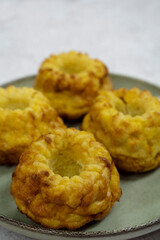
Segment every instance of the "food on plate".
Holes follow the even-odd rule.
[[[64,127],[63,121],[58,117],[57,113],[50,104],[47,98],[41,93],[33,89],[25,87],[21,88],[17,88],[13,86],[11,86],[6,89],[0,87],[0,151],[0,164],[14,164],[18,163],[19,158],[24,149],[30,145],[32,141],[36,139],[42,134],[49,133],[53,128],[58,127]]]
[[[104,144],[110,153],[118,168],[121,170],[132,172],[143,172],[148,171],[157,167],[160,165],[160,101],[155,97],[153,97],[149,91],[140,91],[139,89],[135,88],[128,90],[124,88],[120,89],[101,93],[96,99],[89,112],[84,119],[81,128],[93,133],[97,140],[98,140]]]
[[[63,228],[70,229],[76,229],[93,220],[99,220],[105,217],[112,207],[115,201],[119,200],[121,193],[119,175],[109,153],[101,143],[97,142],[92,134],[72,128],[65,129],[61,128],[56,128],[52,133],[40,137],[37,141],[33,142],[29,148],[21,155],[19,163],[13,174],[11,188],[11,192],[20,211],[25,214],[33,220],[41,224],[50,228],[57,229]]]
[[[57,55],[52,55],[41,64],[38,75],[37,75],[35,84],[35,88],[43,92],[47,96],[50,101],[52,105],[62,117],[69,119],[76,119],[87,113],[94,99],[99,93],[102,89],[107,90],[112,88],[112,86],[107,67],[100,61],[95,59],[91,59],[87,54],[84,54],[73,51],[59,54]]]

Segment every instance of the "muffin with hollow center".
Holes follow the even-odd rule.
[[[135,88],[129,90],[122,88],[120,89],[101,93],[96,99],[88,114],[84,118],[81,128],[93,133],[97,140],[103,143],[109,151],[118,168],[121,170],[132,172],[143,172],[148,171],[157,167],[160,165],[160,102],[157,98],[153,97],[149,91],[140,91],[139,89]]]
[[[87,54],[84,54],[73,51],[59,54],[57,55],[52,55],[41,64],[38,75],[37,75],[35,84],[35,88],[43,93],[50,101],[52,105],[62,117],[69,119],[75,119],[79,118],[88,112],[90,107],[93,102],[94,98],[98,95],[101,90],[107,90],[112,88],[112,86],[107,67],[100,61],[95,59],[91,59]]]
[[[47,227],[55,229],[65,228],[70,229],[76,229],[93,220],[99,220],[105,217],[112,207],[115,201],[119,200],[121,194],[119,174],[108,152],[102,144],[96,141],[92,134],[72,128],[65,129],[57,128],[52,133],[40,137],[37,141],[33,142],[29,148],[21,155],[20,162],[13,174],[11,188],[11,192],[20,211],[25,214],[33,220]]]
[[[0,87],[0,151],[0,164],[14,164],[18,163],[19,158],[22,152],[30,145],[32,141],[37,139],[40,135],[51,132],[55,127],[65,127],[64,123],[60,117],[58,117],[57,113],[50,104],[47,98],[43,94],[39,92],[34,89],[25,87],[21,88],[17,88],[13,86],[11,86],[5,89]]]

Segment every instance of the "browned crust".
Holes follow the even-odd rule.
[[[96,99],[88,115],[84,119],[81,128],[93,133],[97,139],[105,145],[113,158],[118,168],[124,171],[135,172],[143,172],[151,170],[159,166],[160,164],[160,115],[160,103],[158,99],[152,96],[150,92],[146,91],[141,91],[136,88],[129,90],[122,88],[112,91],[104,92],[99,96]],[[132,111],[133,116],[128,112]]]
[[[96,142],[93,136],[86,132],[75,130],[77,129],[67,129],[65,130],[56,128],[52,134],[40,138],[37,142],[33,143],[29,149],[22,154],[19,164],[13,174],[12,179],[11,192],[19,209],[24,213],[35,221],[40,223],[45,226],[56,229],[63,228],[72,229],[76,229],[93,220],[99,220],[106,216],[112,207],[115,201],[119,200],[121,193],[119,175],[111,158],[108,152],[100,143]],[[77,156],[74,161],[80,161],[84,166],[80,175],[73,176],[72,178],[62,177],[51,170],[48,164],[50,160],[47,158],[51,155],[54,160],[53,154],[56,151],[61,152],[61,146],[64,149],[68,149],[74,153],[77,151]],[[62,138],[66,145],[62,145]],[[83,152],[77,149],[83,149]]]
[[[52,55],[41,64],[39,72],[37,76],[35,84],[35,88],[43,92],[49,99],[54,107],[62,117],[70,119],[75,119],[80,117],[89,111],[89,107],[90,107],[94,99],[99,93],[101,90],[105,90],[112,89],[112,84],[109,75],[107,67],[100,61],[96,59],[89,58],[87,54],[79,53],[72,51],[68,53],[64,53],[57,55]],[[70,65],[68,64],[71,69],[76,61],[77,66],[85,65],[85,69],[77,73],[69,73],[62,70],[63,63],[65,66],[66,58]]]
[[[55,127],[65,127],[63,121],[58,117],[57,113],[50,104],[47,98],[37,91],[33,89],[29,88],[18,88],[11,86],[6,89],[0,88],[0,98],[2,98],[2,101],[8,101],[8,99],[16,99],[20,103],[26,99],[28,99],[28,106],[24,109],[12,109],[5,107],[0,106],[0,133],[1,131],[0,140],[0,164],[5,164],[9,165],[18,163],[19,158],[22,152],[30,145],[32,141],[36,139],[42,134],[51,132]]]

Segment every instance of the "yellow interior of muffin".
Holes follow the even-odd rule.
[[[74,61],[75,60],[69,61],[64,60],[61,66],[61,71],[65,73],[72,74],[77,74],[83,72],[87,70],[87,65],[82,60],[78,59],[77,59]]]
[[[89,62],[87,61],[89,60],[87,55],[83,55],[77,54],[73,52],[71,52],[70,55],[66,54],[60,54],[57,60],[58,60],[57,63],[60,70],[64,73],[72,74],[76,74],[87,71]]]
[[[26,103],[19,102],[14,101],[10,102],[9,102],[3,106],[0,107],[12,110],[17,110],[18,109],[23,110],[27,108],[28,106],[28,104]]]
[[[146,111],[146,105],[142,104],[144,103],[140,101],[137,100],[139,99],[134,99],[132,102],[132,100],[129,102],[125,101],[125,99],[121,97],[119,100],[121,100],[116,102],[116,107],[117,111],[121,112],[125,115],[129,115],[133,117],[138,116],[139,116],[143,115]]]
[[[81,167],[80,163],[75,160],[74,155],[71,151],[63,150],[65,151],[60,151],[56,154],[54,154],[54,155],[50,161],[49,166],[50,164],[50,167],[54,173],[54,174],[58,174],[63,177],[65,176],[72,177],[80,174],[82,170],[82,165]]]
[[[12,95],[6,94],[6,96],[1,96],[1,98],[0,107],[4,109],[16,110],[18,109],[22,110],[26,109],[29,105],[29,98],[24,96],[23,92],[22,94],[20,94],[18,93],[17,95]],[[16,94],[16,92],[14,93]]]

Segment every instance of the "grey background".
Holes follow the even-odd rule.
[[[106,63],[111,72],[134,76],[156,84],[160,86],[160,4],[160,0],[77,0],[17,0],[0,0],[0,84],[27,75],[36,74],[43,59],[47,57],[52,53],[59,53],[63,51],[75,50],[88,53],[91,57],[100,59]],[[4,229],[0,227],[0,240],[18,240],[20,239],[25,240],[29,239]],[[138,240],[160,240],[160,231],[138,238]]]

